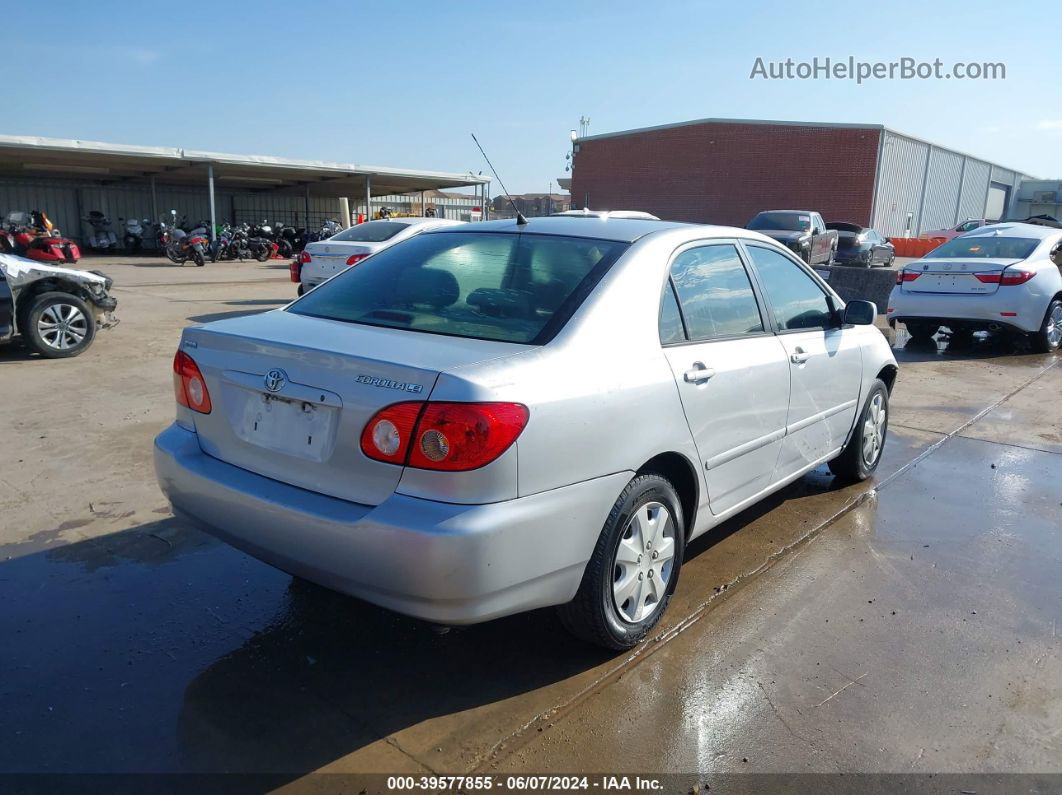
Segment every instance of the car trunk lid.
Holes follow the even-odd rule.
[[[369,459],[360,450],[360,435],[366,423],[379,409],[397,402],[428,399],[440,371],[520,352],[525,346],[380,328],[310,317],[278,310],[186,329],[181,348],[193,358],[204,376],[213,405],[211,414],[195,414],[196,429],[203,452],[228,463],[298,487],[363,504],[376,505],[396,490],[403,467]]]
[[[904,292],[919,293],[975,294],[991,294],[996,292],[999,286],[999,276],[1005,268],[1022,260],[1012,259],[947,259],[927,259],[911,263],[904,268],[905,278],[902,288]],[[911,274],[917,274],[917,278],[911,278]]]
[[[311,260],[302,265],[302,280],[312,282],[316,284],[329,278],[348,267],[347,260],[353,255],[367,256],[382,247],[378,244],[370,243],[353,243],[329,241],[319,241],[307,245],[305,249]]]

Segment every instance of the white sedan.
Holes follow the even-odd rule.
[[[914,339],[929,339],[944,325],[955,335],[977,331],[1008,331],[1030,335],[1037,350],[1048,352],[1059,348],[1062,338],[1062,230],[1022,223],[1002,223],[982,227],[953,239],[930,252],[924,258],[908,264],[897,273],[897,282],[890,296],[887,312],[890,326],[902,321]]]
[[[298,295],[302,295],[346,268],[377,252],[424,231],[461,224],[461,221],[419,217],[399,217],[367,222],[350,227],[325,240],[309,243],[300,255],[296,265],[292,269],[293,281],[299,281]]]

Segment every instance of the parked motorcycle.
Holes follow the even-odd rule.
[[[309,235],[307,242],[313,242],[327,239],[339,233],[343,228],[339,221],[332,219],[328,219],[323,222],[316,232]]]
[[[76,243],[64,237],[43,211],[35,210],[29,213],[22,211],[10,211],[0,227],[0,252],[14,254],[38,261],[54,263],[60,262],[75,263],[80,259],[80,250]]]
[[[102,211],[92,210],[82,221],[88,224],[91,230],[87,239],[88,247],[95,251],[108,251],[116,249],[118,244],[117,237],[111,226],[111,221]]]
[[[118,222],[123,223],[124,227],[123,244],[127,252],[131,254],[138,254],[142,250],[144,237],[147,229],[150,225],[150,221],[147,219],[140,220],[135,218],[120,218]]]
[[[276,229],[275,241],[278,245],[278,255],[282,258],[291,258],[304,249],[307,242],[307,231],[305,227],[295,227],[291,225],[282,225]]]
[[[167,257],[176,264],[184,264],[188,259],[192,259],[198,267],[205,266],[205,258],[210,245],[209,235],[207,231],[207,225],[204,221],[187,231],[181,227],[186,225],[186,221],[182,218],[182,224],[178,225],[176,219],[176,210],[171,210],[172,225],[167,226],[163,222],[160,226],[159,238]]]
[[[254,259],[261,262],[268,260],[277,252],[277,243],[261,235],[251,236],[250,232],[261,227],[252,227],[247,224],[234,225],[224,224],[221,229],[211,250],[211,261]]]

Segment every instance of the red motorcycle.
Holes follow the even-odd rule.
[[[60,232],[51,222],[43,211],[35,210],[30,213],[19,211],[9,212],[0,228],[0,251],[17,255],[41,262],[60,263],[76,263],[80,258],[80,250],[76,243],[61,236]]]

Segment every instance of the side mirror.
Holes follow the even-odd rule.
[[[873,302],[862,300],[852,300],[846,304],[844,312],[844,325],[873,325],[878,312],[877,307]]]

